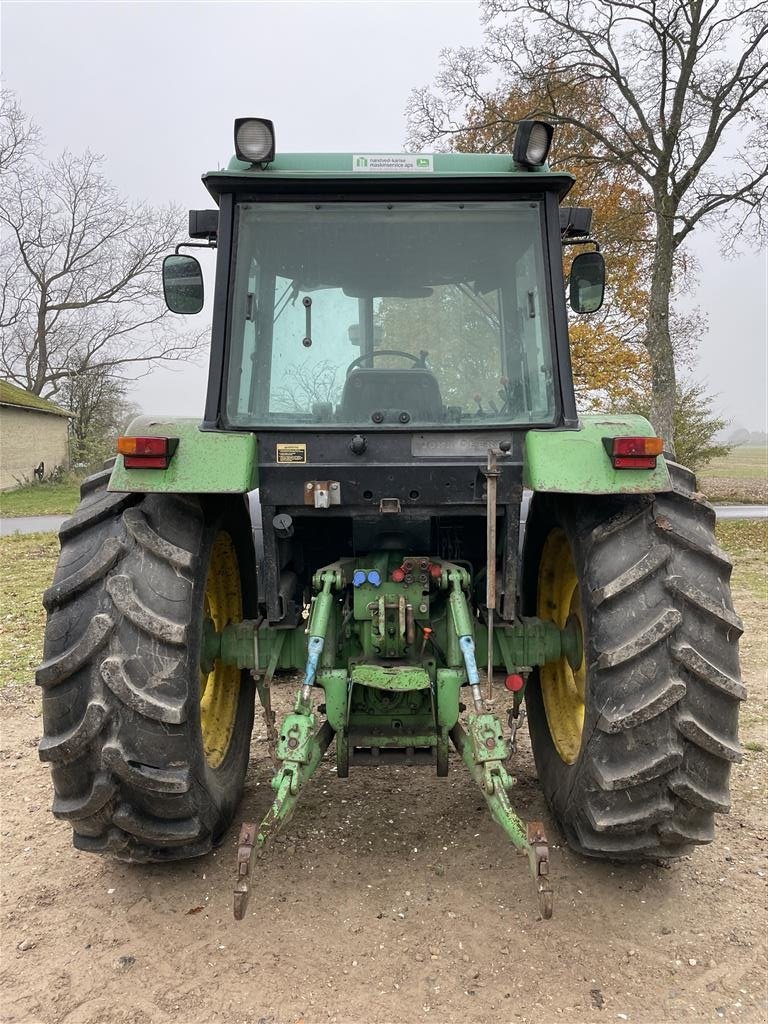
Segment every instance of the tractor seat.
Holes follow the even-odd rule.
[[[385,422],[399,422],[400,413],[407,413],[413,422],[440,422],[443,418],[443,404],[437,379],[430,370],[420,367],[396,369],[385,369],[360,367],[353,370],[346,378],[337,414],[340,421],[356,423],[370,421],[372,414],[377,411],[383,413]]]

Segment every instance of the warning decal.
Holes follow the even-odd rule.
[[[283,443],[283,444],[278,443],[276,446],[276,463],[299,463],[303,464],[307,462],[307,448],[306,444]]]

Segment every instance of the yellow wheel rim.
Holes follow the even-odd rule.
[[[541,690],[551,737],[561,759],[569,765],[576,761],[581,744],[585,713],[586,668],[583,655],[580,666],[574,670],[564,656],[557,661],[540,667]],[[555,527],[549,534],[543,549],[539,570],[537,614],[541,619],[554,621],[562,630],[571,616],[577,619],[584,636],[579,584],[570,544],[563,530]]]
[[[223,762],[229,748],[237,715],[241,671],[235,666],[223,665],[217,660],[209,673],[201,673],[200,721],[205,757],[210,767],[215,769]],[[242,621],[242,597],[238,561],[232,540],[228,533],[219,531],[214,541],[205,588],[204,615],[212,621],[218,633],[229,623]]]

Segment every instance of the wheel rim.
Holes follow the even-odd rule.
[[[582,654],[581,664],[574,670],[565,656],[540,668],[541,689],[547,721],[553,742],[561,759],[568,764],[573,764],[577,759],[581,744],[585,716],[586,678],[585,658]],[[555,622],[562,630],[570,618],[575,618],[583,631],[583,622],[578,578],[570,545],[563,529],[557,528],[549,532],[542,554],[539,571],[537,613],[540,618]]]
[[[209,766],[215,769],[224,761],[230,745],[237,715],[240,684],[240,670],[235,666],[225,665],[216,660],[210,673],[201,672],[200,722],[204,752]],[[212,621],[218,633],[229,623],[242,621],[242,595],[238,562],[231,536],[220,530],[215,537],[205,587],[204,616]]]

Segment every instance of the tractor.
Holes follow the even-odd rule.
[[[740,623],[730,596],[731,562],[714,540],[715,512],[642,416],[577,413],[569,349],[568,310],[589,315],[604,302],[605,262],[591,231],[591,210],[562,204],[575,179],[547,165],[553,130],[544,121],[520,121],[511,154],[278,154],[271,120],[235,120],[235,154],[228,167],[202,176],[216,209],[190,211],[189,236],[163,263],[164,298],[172,311],[187,317],[203,309],[203,274],[189,247],[216,248],[208,388],[203,421],[141,416],[118,439],[116,460],[82,484],[81,504],[60,530],[61,556],[44,604],[48,614],[43,661],[35,677],[42,690],[44,733],[38,752],[53,774],[53,815],[71,823],[75,848],[134,862],[162,862],[205,855],[228,834],[243,791],[257,699],[263,707],[275,758],[274,799],[261,822],[242,825],[234,874],[234,913],[242,919],[258,853],[291,815],[323,757],[333,758],[340,781],[357,768],[430,765],[441,778],[459,757],[514,847],[528,858],[542,918],[553,913],[549,846],[543,822],[523,822],[512,807],[515,734],[526,715],[538,777],[557,827],[571,848],[586,856],[624,861],[673,859],[713,839],[714,814],[729,810],[729,767],[741,758],[738,737]],[[275,683],[296,687],[291,712],[278,723],[271,707]],[[565,280],[563,252],[577,246]]]

